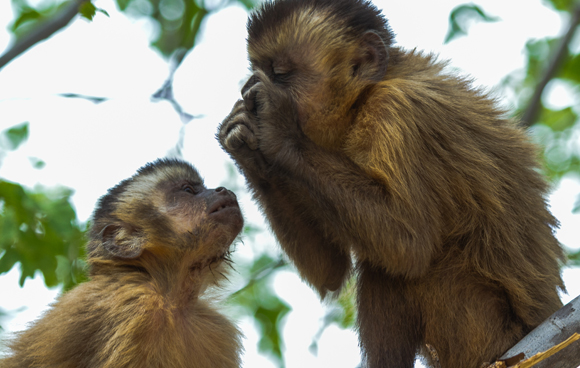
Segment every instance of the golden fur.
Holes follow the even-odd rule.
[[[206,190],[197,172],[190,164],[175,160],[159,160],[141,169],[138,174],[122,182],[101,199],[93,217],[88,248],[91,279],[62,296],[43,317],[9,343],[8,357],[0,361],[0,368],[26,367],[77,368],[163,367],[168,368],[234,368],[240,366],[240,332],[230,321],[216,311],[210,300],[202,298],[206,287],[216,283],[221,262],[242,226],[242,219],[233,194],[224,188]],[[208,213],[208,206],[215,206],[217,200],[225,204],[219,218]],[[175,230],[175,222],[189,226],[189,231],[181,232]],[[182,187],[190,187],[199,192],[194,195],[182,192]]]

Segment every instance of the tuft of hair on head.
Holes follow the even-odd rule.
[[[357,37],[368,31],[372,31],[378,34],[387,46],[391,46],[394,42],[394,37],[387,20],[381,12],[372,2],[365,0],[280,0],[276,1],[268,0],[259,9],[251,14],[247,23],[249,41],[257,41],[265,35],[273,32],[288,19],[301,13],[318,14],[324,14],[344,22],[344,31],[353,37]]]

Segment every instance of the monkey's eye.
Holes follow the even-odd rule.
[[[286,67],[274,67],[272,70],[272,81],[276,83],[282,84],[286,84],[290,83],[292,74],[292,70]]]
[[[190,194],[194,194],[194,195],[199,193],[199,191],[194,188],[190,185],[185,185],[180,189],[183,191]]]
[[[289,73],[289,69],[284,67],[273,67],[273,73],[277,76],[281,76]]]

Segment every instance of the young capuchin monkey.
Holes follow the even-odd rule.
[[[357,323],[365,367],[412,368],[417,352],[427,357],[425,343],[435,347],[443,368],[479,368],[485,362],[491,362],[562,306],[557,291],[564,288],[558,268],[565,255],[552,232],[557,223],[546,207],[547,184],[538,172],[537,153],[523,130],[510,120],[483,91],[473,88],[468,81],[445,70],[445,64],[429,54],[397,47],[387,21],[375,6],[364,0],[267,0],[248,20],[248,52],[252,73],[231,113],[221,125],[217,136],[222,146],[236,162],[283,248],[304,279],[323,296],[338,292],[354,270],[357,277]]]
[[[195,168],[183,161],[172,159],[160,159],[143,167],[132,177],[112,188],[100,200],[93,214],[87,247],[90,280],[63,295],[44,316],[10,342],[8,354],[0,363],[0,368],[148,368],[236,368],[240,366],[241,343],[239,330],[202,297],[205,289],[217,283],[223,264],[227,263],[231,245],[242,229],[243,220],[235,195],[225,188],[207,189]]]

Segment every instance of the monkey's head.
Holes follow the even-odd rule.
[[[195,168],[186,162],[173,159],[160,159],[139,169],[135,175],[112,188],[100,200],[93,216],[88,245],[89,263],[94,263],[95,260],[112,261],[118,264],[140,265],[140,258],[167,259],[177,258],[190,263],[189,268],[205,268],[220,262],[227,256],[231,244],[242,229],[243,221],[236,197],[232,192],[223,187],[207,189]]]
[[[388,49],[393,41],[393,35],[385,19],[377,8],[366,0],[279,0],[267,2],[256,12],[251,15],[248,21],[248,53],[254,75],[244,87],[245,91],[257,82],[263,82],[266,96],[273,93],[286,93],[297,113],[296,118],[304,133],[318,145],[331,149],[337,149],[357,113],[357,108],[374,85],[384,79],[388,62]]]

